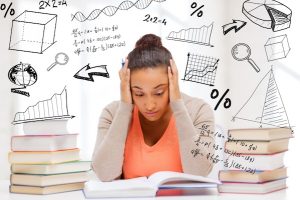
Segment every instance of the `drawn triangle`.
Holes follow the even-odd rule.
[[[241,108],[236,114],[233,118],[234,121],[236,119],[245,120],[249,122],[257,123],[259,127],[290,127],[287,115],[275,79],[272,68],[263,78],[256,87],[250,96]]]
[[[268,86],[265,99],[263,111],[261,119],[261,123],[263,124],[267,124],[272,126],[281,127],[286,127],[290,128],[288,117],[286,113],[285,108],[276,83],[274,75],[272,69],[271,71]]]

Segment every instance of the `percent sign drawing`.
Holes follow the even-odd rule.
[[[5,10],[4,18],[6,18],[6,17],[9,11],[9,13],[12,17],[15,13],[15,11],[12,7],[11,9],[12,5],[12,1],[7,8],[6,4],[2,3],[4,4],[1,4],[0,8],[3,12]]]
[[[218,110],[217,109],[219,105],[223,100],[226,95],[229,91],[229,90],[228,88],[219,100],[215,107],[214,106],[214,110]],[[210,96],[211,96],[212,99],[216,99],[219,95],[219,91],[217,89],[213,89]],[[229,98],[225,98],[225,101],[223,105],[224,105],[224,108],[228,109],[231,105],[231,100]]]
[[[201,17],[203,15],[203,11],[200,9],[205,6],[203,5],[201,5],[201,6],[197,8],[197,6],[198,6],[196,2],[194,2],[191,4],[191,8],[195,9],[196,10],[189,15],[192,16],[197,12],[198,12],[197,15],[199,17]]]

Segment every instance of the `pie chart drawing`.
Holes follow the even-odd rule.
[[[291,23],[291,19],[292,13],[291,9],[281,3],[274,0],[248,0],[243,3],[242,13],[251,21],[256,24],[264,28],[271,29],[275,32],[289,28]]]

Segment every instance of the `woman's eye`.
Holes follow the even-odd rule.
[[[164,92],[160,92],[156,93],[157,96],[161,96],[163,93]]]
[[[143,96],[143,94],[141,93],[135,93],[135,96]]]

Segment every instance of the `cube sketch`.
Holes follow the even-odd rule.
[[[287,35],[282,35],[280,36],[269,38],[265,45],[265,50],[267,55],[268,61],[276,60],[278,59],[285,58],[288,54],[290,50],[290,47],[288,42]]]
[[[55,33],[56,29],[57,15],[53,14],[37,12],[29,11],[25,10],[24,12],[17,17],[12,21],[11,33],[10,37],[9,50],[13,50],[26,52],[37,53],[42,53],[51,46],[55,43]]]

